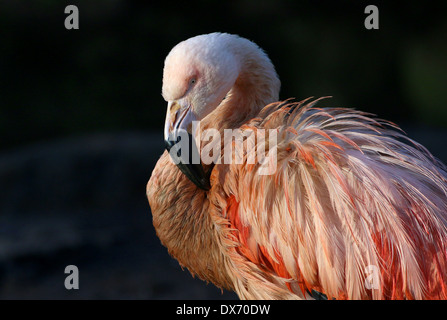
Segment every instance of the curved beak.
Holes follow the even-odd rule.
[[[165,146],[173,161],[186,177],[198,187],[206,191],[210,189],[209,175],[205,174],[200,158],[200,154],[193,136],[194,126],[197,118],[189,105],[182,105],[177,101],[169,101],[168,105],[164,131]]]

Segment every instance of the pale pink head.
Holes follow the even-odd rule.
[[[191,107],[191,110],[199,120],[201,119],[218,106],[237,79],[240,70],[239,61],[230,50],[231,44],[237,37],[232,35],[219,33],[202,35],[191,38],[180,43],[174,47],[166,58],[164,67],[162,95],[166,101],[176,101],[183,107]]]
[[[250,93],[254,101],[262,107],[267,103],[275,101],[278,97],[280,83],[273,66],[266,54],[254,43],[238,36],[224,33],[211,33],[190,38],[176,45],[170,52],[165,60],[162,93],[163,97],[168,103],[164,134],[168,151],[175,144],[181,131],[194,135],[191,127],[194,120],[202,120],[213,112],[218,106],[226,107],[223,101],[227,94],[239,83],[239,86],[244,87],[245,93]],[[183,162],[179,167],[185,174],[190,169]],[[239,105],[237,110],[247,107],[249,105]],[[258,92],[258,96],[253,95]]]

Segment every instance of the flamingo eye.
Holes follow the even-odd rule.
[[[190,85],[194,85],[197,81],[196,78],[191,78],[190,83]]]

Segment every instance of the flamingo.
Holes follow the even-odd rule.
[[[366,113],[347,108],[317,107],[322,98],[299,101],[279,99],[280,81],[272,63],[264,51],[253,42],[239,36],[225,33],[212,33],[193,37],[176,45],[166,57],[163,74],[162,96],[168,103],[164,133],[167,149],[158,161],[147,185],[147,194],[157,235],[170,254],[194,275],[221,288],[235,291],[241,299],[447,299],[447,168],[424,147],[410,138],[394,124]],[[268,164],[277,169],[271,174],[259,174],[266,162],[248,163],[255,146],[231,149],[242,161],[193,162],[181,157],[181,153],[200,154],[208,144],[197,137],[207,129],[213,129],[222,136],[229,129],[253,133],[264,132],[265,140],[260,142],[267,151],[275,151],[274,163],[266,157]],[[183,129],[191,139],[186,151],[170,152],[181,139],[175,137]],[[235,140],[214,144],[213,150],[221,151],[229,143],[235,146]],[[267,142],[267,129],[270,134],[276,133],[277,141]],[[193,121],[199,121],[200,129],[192,128]]]

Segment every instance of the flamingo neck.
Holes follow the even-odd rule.
[[[251,42],[247,41],[243,41],[232,49],[235,56],[239,61],[240,69],[239,75],[235,83],[221,104],[203,120],[202,128],[211,128],[219,130],[239,128],[245,122],[255,117],[264,106],[279,99],[280,81],[273,65],[265,53]]]

